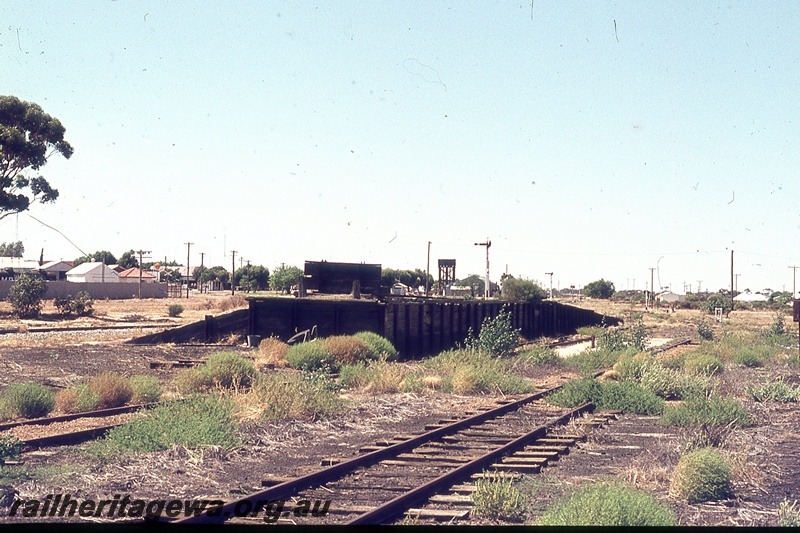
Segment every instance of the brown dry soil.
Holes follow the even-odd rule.
[[[11,467],[2,467],[4,483],[9,483],[25,498],[40,498],[53,493],[70,493],[76,498],[112,498],[117,493],[143,499],[197,498],[232,499],[261,489],[261,480],[275,476],[297,476],[320,468],[321,459],[352,457],[360,447],[394,435],[423,431],[424,424],[496,402],[497,396],[460,396],[431,392],[424,394],[349,394],[350,408],[342,415],[319,421],[290,420],[277,423],[246,423],[241,429],[246,445],[227,453],[214,448],[193,451],[179,446],[164,452],[141,454],[107,464],[97,462],[86,444],[25,453],[25,466],[15,474]],[[686,431],[659,425],[657,418],[629,415],[591,432],[585,442],[538,475],[525,478],[522,485],[528,495],[528,520],[534,520],[551,501],[578,484],[617,477],[655,494],[675,510],[682,526],[738,525],[743,526],[777,525],[777,509],[782,501],[800,499],[800,455],[797,448],[800,426],[795,404],[754,403],[746,398],[744,383],[760,383],[781,373],[798,383],[798,371],[782,363],[759,369],[725,368],[722,387],[746,405],[757,421],[754,427],[732,431],[721,448],[735,466],[735,497],[722,502],[690,505],[678,501],[668,493],[669,479],[683,447],[693,436]],[[219,350],[251,351],[243,346],[133,346],[120,343],[134,331],[0,335],[0,385],[33,380],[57,387],[110,370],[127,375],[148,374],[157,375],[168,388],[175,371],[149,368],[149,360],[199,359]],[[124,323],[133,316],[136,324],[170,320],[185,323],[209,313],[222,299],[193,301],[175,300],[192,311],[179,320],[166,317],[167,301],[97,302],[99,319],[78,319],[74,324],[107,320]],[[644,314],[652,337],[696,336],[697,312],[681,311],[669,315]],[[557,384],[572,375],[561,369],[544,369],[529,377],[540,386]],[[734,312],[729,320],[759,326],[769,325],[771,313]],[[581,301],[580,306],[598,306],[599,311],[629,319],[637,309]],[[20,324],[0,306],[0,329]],[[8,522],[7,511],[0,508],[0,521]],[[473,519],[472,524],[493,524]]]

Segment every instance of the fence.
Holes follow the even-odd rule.
[[[73,296],[82,291],[86,291],[94,299],[130,299],[139,297],[139,283],[103,283],[99,282],[79,283],[64,281],[46,281],[47,291],[44,298],[49,299],[71,295]],[[167,283],[141,283],[141,298],[167,298]],[[0,280],[0,299],[6,299],[8,292],[14,281],[6,280]]]

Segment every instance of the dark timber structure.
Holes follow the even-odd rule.
[[[380,289],[381,273],[381,264],[347,263],[305,261],[304,271],[305,277],[304,281],[306,290],[312,290],[320,293],[337,294],[348,294],[352,291],[354,281],[358,281],[360,285],[360,292],[368,294],[378,294]]]
[[[511,311],[513,325],[528,339],[574,333],[577,327],[599,325],[604,317],[592,311],[553,302],[519,302],[515,303],[435,299],[421,299],[417,301],[389,299],[385,302],[354,300],[324,300],[250,297],[248,335],[275,336],[285,341],[296,333],[317,326],[318,336],[345,335],[367,330],[380,334],[390,340],[405,359],[435,354],[464,342],[470,328],[477,335],[485,317],[496,317],[505,304]],[[614,318],[606,318],[606,323],[613,325],[619,321]]]

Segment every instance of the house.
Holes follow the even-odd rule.
[[[148,283],[156,282],[156,276],[147,271],[141,270],[137,267],[133,267],[118,273],[120,281],[124,283],[139,283],[140,279],[144,283]]]
[[[768,299],[768,297],[764,295],[757,292],[752,294],[749,289],[745,289],[744,291],[732,299],[736,302],[766,302]]]
[[[17,278],[22,273],[28,273],[36,271],[39,269],[39,263],[35,260],[26,260],[19,257],[0,257],[0,272],[3,277],[10,277]]]
[[[83,263],[65,273],[67,281],[77,283],[97,282],[114,283],[118,283],[120,279],[117,273],[102,262],[91,262],[87,263]]]
[[[656,301],[666,303],[673,304],[673,303],[685,301],[686,297],[684,294],[678,294],[671,291],[665,291],[655,296]]]
[[[39,267],[39,271],[50,281],[60,281],[66,279],[66,273],[73,268],[73,261],[48,261]]]

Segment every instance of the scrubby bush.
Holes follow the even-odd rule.
[[[511,319],[511,313],[508,308],[503,307],[495,318],[486,317],[481,326],[479,334],[476,338],[470,328],[465,344],[468,348],[500,357],[511,355],[519,344],[520,339],[519,334],[519,329],[512,328]]]
[[[87,291],[81,291],[75,296],[69,295],[62,297],[58,297],[54,298],[54,305],[59,311],[62,316],[69,316],[73,314],[80,316],[87,316],[92,314],[94,301]]]
[[[634,380],[625,380],[621,382],[609,381],[601,382],[593,378],[585,378],[568,382],[561,389],[547,396],[547,401],[552,404],[567,407],[577,407],[591,401],[599,409],[606,409],[619,410],[624,412],[650,415],[663,413],[664,401],[651,391],[646,389]]]
[[[373,352],[365,342],[356,336],[342,335],[328,337],[321,340],[325,347],[339,365],[349,364],[353,364],[373,359]]]
[[[238,354],[231,352],[219,352],[210,355],[203,365],[199,367],[199,371],[207,388],[219,387],[226,388],[239,387],[246,388],[251,386],[256,378],[257,372],[253,364]]]
[[[677,497],[689,503],[698,503],[726,498],[732,495],[731,476],[731,467],[722,455],[717,451],[711,448],[702,448],[689,452],[681,457],[671,479],[670,490]]]
[[[163,404],[148,412],[145,417],[112,429],[108,433],[106,438],[100,445],[112,451],[127,450],[138,452],[165,450],[175,445],[181,445],[191,448],[214,445],[227,449],[231,449],[240,443],[236,421],[232,417],[234,406],[232,402],[220,399],[213,396],[197,396],[185,401]]]
[[[472,495],[474,507],[474,514],[477,516],[506,521],[519,521],[523,518],[525,509],[525,500],[519,489],[515,488],[513,479],[496,476],[476,480],[476,490]]]
[[[133,388],[127,379],[117,374],[110,372],[104,372],[91,380],[89,386],[90,390],[97,395],[98,401],[97,408],[102,409],[118,407],[124,405],[130,401],[133,395]]]
[[[97,394],[91,390],[88,384],[78,384],[69,387],[58,392],[55,397],[56,405],[57,410],[63,413],[71,414],[91,411],[97,409],[99,398]]]
[[[745,407],[740,404],[732,397],[723,397],[713,394],[709,396],[703,395],[696,395],[686,398],[682,404],[667,406],[660,420],[662,424],[668,426],[691,427],[709,426],[714,427],[749,427],[752,423],[752,419]]]
[[[774,381],[769,381],[759,386],[748,386],[746,391],[753,400],[760,402],[764,402],[768,401],[788,403],[800,400],[800,385],[794,386],[786,382],[785,377],[782,376]]]
[[[286,354],[286,359],[290,367],[302,370],[338,370],[339,365],[320,339],[312,341],[300,343],[290,346]]]
[[[705,302],[701,306],[702,311],[708,314],[714,314],[716,308],[721,308],[723,314],[727,315],[730,313],[732,304],[730,296],[723,295],[723,294],[716,293],[708,296]]]
[[[386,338],[373,332],[367,331],[363,331],[355,334],[354,336],[360,339],[367,344],[373,354],[373,358],[384,358],[389,361],[397,359],[398,353],[393,344]]]
[[[22,318],[36,318],[40,313],[43,305],[42,300],[47,290],[47,285],[42,277],[34,274],[22,273],[19,277],[9,289],[7,299],[11,304],[15,314]]]
[[[144,404],[158,401],[162,394],[163,390],[156,376],[138,375],[132,377],[129,381],[133,391],[133,395],[130,401],[134,404]]]
[[[286,357],[289,345],[275,337],[270,337],[262,340],[259,344],[258,354],[256,358],[256,366],[258,370],[263,370],[270,365],[277,368],[282,368],[288,365]]]
[[[644,325],[643,320],[640,318],[635,320],[630,328],[626,330],[619,328],[614,328],[604,327],[597,336],[597,348],[610,351],[622,351],[631,348],[637,351],[642,351],[646,349],[649,335]]]
[[[4,464],[6,460],[17,460],[22,450],[22,443],[19,439],[12,435],[7,433],[0,434],[0,465]]]
[[[609,349],[598,349],[594,350],[588,349],[564,359],[565,366],[575,368],[584,376],[588,376],[602,369],[606,369],[611,367],[624,355],[629,353],[634,354],[639,351],[632,349],[621,352]]]
[[[55,396],[50,390],[40,384],[32,382],[21,383],[9,385],[4,391],[0,399],[6,411],[13,416],[25,418],[38,418],[47,416],[53,409],[55,405]]]
[[[360,363],[342,366],[339,377],[342,386],[349,389],[360,389],[374,393],[391,393],[399,391],[408,373],[402,365],[386,362],[378,361],[370,363]]]
[[[697,331],[698,335],[702,340],[709,341],[713,340],[713,330],[711,326],[705,319],[701,319],[701,320],[697,325]]]
[[[278,421],[289,418],[314,421],[341,412],[344,402],[339,398],[338,389],[328,375],[318,372],[265,374],[255,386],[245,394],[233,396],[240,416],[248,417],[248,415],[266,421]]]
[[[517,360],[522,363],[534,366],[564,366],[564,360],[554,349],[544,346],[533,346],[523,350],[523,351],[518,354]]]
[[[686,356],[683,362],[684,370],[689,373],[696,374],[700,374],[709,376],[719,374],[723,369],[723,364],[718,358],[713,355],[698,351]]]
[[[735,353],[733,358],[734,362],[740,365],[751,368],[760,367],[764,365],[764,356],[763,351],[758,350],[757,347],[744,346]]]
[[[667,506],[648,493],[617,483],[600,482],[580,487],[561,500],[550,506],[534,524],[541,526],[675,526],[677,522],[674,512]]]
[[[205,377],[198,367],[183,369],[177,373],[173,382],[177,390],[181,393],[187,395],[204,392],[207,388]]]
[[[170,317],[177,317],[181,315],[184,310],[183,306],[179,304],[171,304],[168,308],[168,313]]]
[[[468,349],[457,349],[443,352],[425,361],[422,366],[427,370],[434,372],[441,377],[441,390],[461,394],[494,393],[499,391],[504,394],[515,394],[529,392],[534,390],[533,384],[511,373],[512,362],[507,359],[500,359],[487,353]]]

